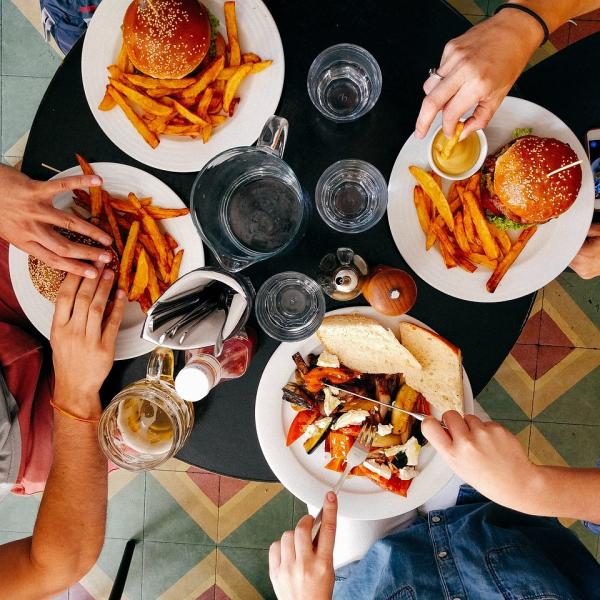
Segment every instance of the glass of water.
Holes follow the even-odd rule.
[[[388,197],[386,180],[377,168],[365,161],[353,159],[348,159],[336,162],[326,169],[317,182],[315,194],[315,201],[318,212],[325,223],[335,230],[345,233],[357,233],[365,231],[375,225],[386,212]]]
[[[374,57],[362,47],[350,44],[338,44],[326,49],[315,58],[309,70],[307,83],[309,96],[317,109],[326,117],[337,122],[348,122],[358,119],[372,109],[379,97],[382,86],[382,76],[380,68]]]
[[[256,317],[261,328],[271,337],[277,340],[287,342],[302,340],[313,334],[321,324],[325,313],[325,298],[321,289],[317,282],[302,273],[290,271],[271,276],[261,287],[256,297],[255,304]]]

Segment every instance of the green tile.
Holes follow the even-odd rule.
[[[293,504],[293,519],[292,526],[295,527],[300,519],[304,516],[308,514],[307,505],[298,498],[294,497]]]
[[[195,545],[179,543],[168,543],[144,541],[143,550],[143,572],[142,595],[143,600],[155,600],[173,585],[214,550],[214,546]],[[176,597],[171,594],[167,597]]]
[[[111,580],[115,579],[125,548],[126,540],[107,538],[97,563],[97,565]],[[142,542],[140,541],[135,547],[128,573],[124,592],[129,600],[141,600],[142,596]]]
[[[590,320],[598,327],[600,327],[600,278],[596,278],[588,280],[582,279],[574,273],[565,272],[558,277],[558,281],[566,292],[570,295]]]
[[[231,561],[240,572],[254,587],[261,596],[266,600],[275,600],[276,597],[269,578],[268,570],[268,550],[230,547],[219,547],[217,557],[217,572],[219,572],[219,554],[222,553]]]
[[[600,454],[600,426],[573,425],[538,422],[534,420],[534,424],[548,441],[570,466],[584,468],[594,467]]]
[[[260,548],[267,549],[273,541],[281,537],[282,533],[292,527],[294,496],[286,490],[282,490],[271,500],[222,541],[218,545],[252,548]]]
[[[465,16],[470,15],[486,15],[487,0],[449,0],[449,4],[459,12]]]
[[[493,16],[494,11],[499,5],[503,4],[507,1],[505,0],[488,0],[487,7],[487,15],[491,16],[492,14]]]
[[[600,388],[600,367],[597,367],[565,393],[558,398],[536,417],[536,421],[590,425],[600,425],[600,401],[598,395]],[[589,350],[585,352],[598,353],[600,350]],[[600,455],[600,440],[598,450]]]
[[[2,76],[2,102],[1,106],[2,114],[2,153],[11,156],[15,155],[11,149],[29,130],[38,107],[49,83],[49,78]]]
[[[598,549],[598,536],[582,525],[581,521],[576,521],[569,529],[574,533],[585,546],[594,557],[596,557]]]
[[[506,427],[509,431],[515,435],[519,434],[526,428],[530,425],[530,421],[520,420],[498,419],[494,419],[499,423]]]
[[[0,503],[0,529],[7,531],[31,533],[33,530],[39,507],[40,502],[38,496],[20,496],[9,494]]]
[[[527,420],[530,416],[524,413],[522,409],[515,403],[511,397],[495,379],[492,379],[480,393],[477,397],[477,400],[493,420],[501,419],[520,420]],[[531,403],[533,400],[533,394],[531,394]]]
[[[144,512],[145,473],[139,474],[110,499],[108,506],[106,536],[112,538],[131,539],[133,538],[142,540],[143,536]]]
[[[144,533],[144,540],[164,542],[172,542],[190,544],[213,544],[212,540],[153,476],[148,472],[146,479],[146,491]]]
[[[15,6],[11,1],[3,1],[2,6],[2,75],[13,75],[39,77],[52,77],[60,64],[61,59],[39,33]]]

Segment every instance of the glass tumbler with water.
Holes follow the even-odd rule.
[[[288,249],[301,234],[307,219],[308,201],[294,172],[282,159],[288,132],[288,121],[274,115],[267,122],[255,147],[238,147],[223,152],[211,160],[198,175],[193,186],[191,196],[191,214],[198,231],[223,268],[236,272],[256,262],[267,259]]]
[[[382,86],[382,76],[380,68],[374,57],[362,47],[350,44],[338,44],[323,51],[314,60],[309,70],[307,82],[309,96],[314,105],[325,117],[338,122],[346,122],[358,119],[372,109],[379,97]]]

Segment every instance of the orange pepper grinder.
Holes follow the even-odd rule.
[[[389,316],[398,316],[407,312],[414,306],[417,296],[417,290],[415,281],[409,274],[401,269],[381,265],[373,269],[370,277],[361,290],[363,295],[368,302],[376,311]]]

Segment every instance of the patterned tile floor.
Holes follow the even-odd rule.
[[[130,600],[179,599],[249,600],[274,597],[267,575],[267,549],[272,540],[294,524],[307,508],[280,486],[241,481],[217,476],[174,460],[160,470],[142,474],[115,472],[109,477],[109,513],[106,544],[96,567],[77,585],[62,596],[61,600],[107,599],[127,539],[138,539],[125,593]],[[534,310],[521,338],[478,400],[491,415],[517,434],[532,459],[544,464],[592,466],[600,452],[600,404],[596,398],[600,383],[600,281],[583,281],[568,272],[539,292]],[[1,154],[4,162],[18,165],[37,106],[62,57],[40,37],[38,0],[1,0],[0,110]],[[39,504],[39,497],[20,498],[10,497],[0,504],[0,544],[31,533]],[[532,62],[538,61],[566,45],[600,29],[600,10],[562,27],[538,53]],[[498,0],[452,0],[453,5],[475,23],[491,14]],[[600,561],[599,540],[576,523],[564,522],[572,528]]]

